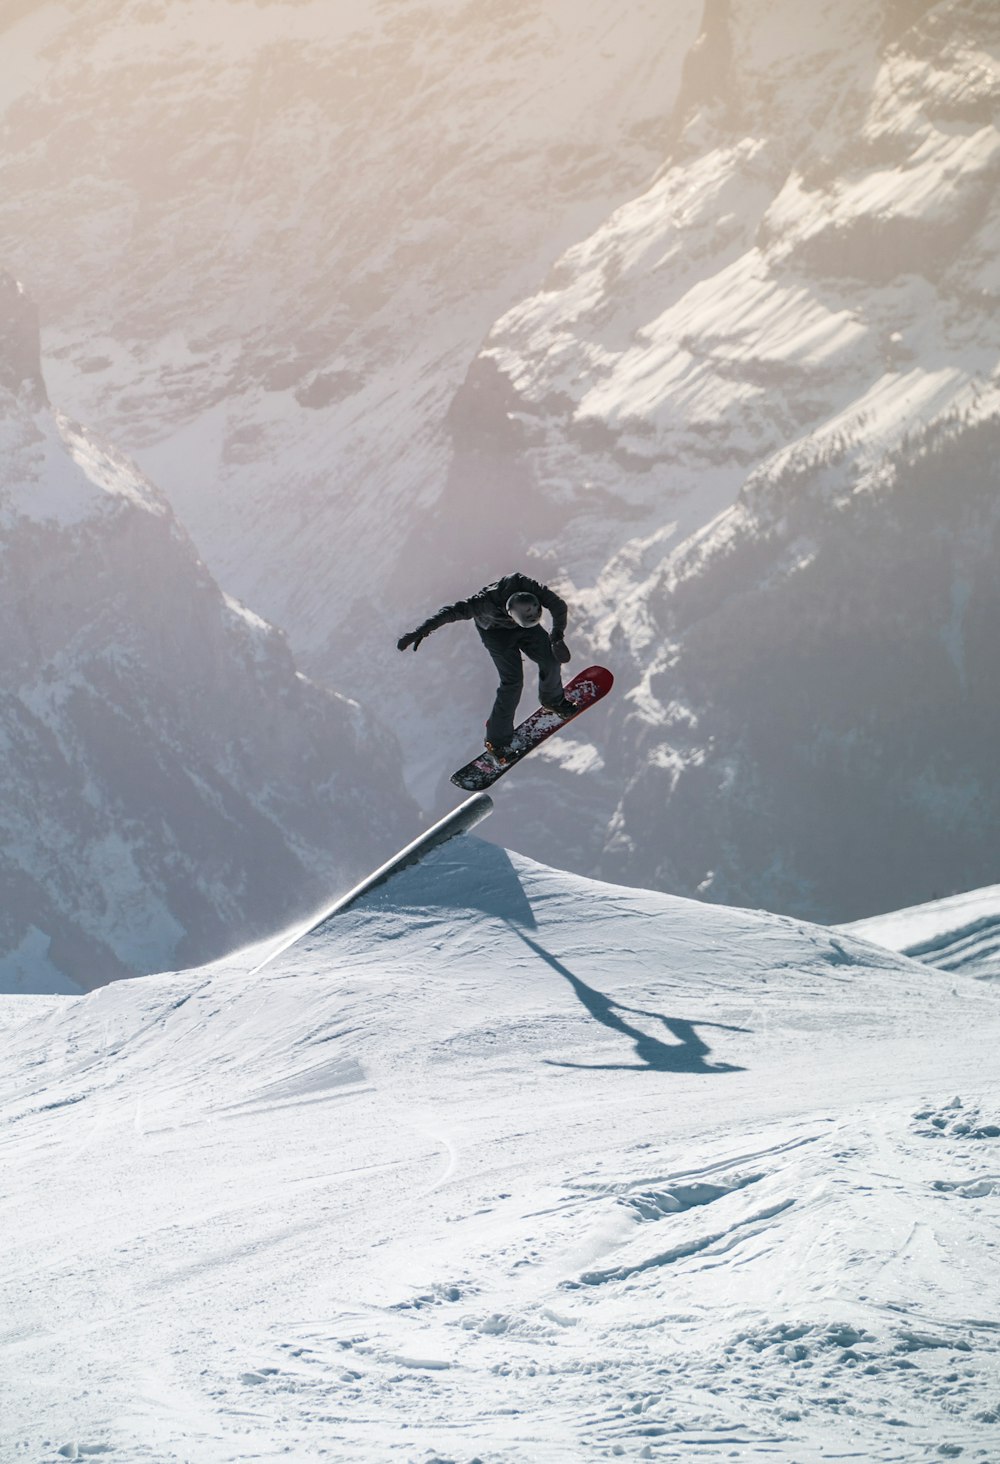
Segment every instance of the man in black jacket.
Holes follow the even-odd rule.
[[[564,694],[560,666],[571,658],[564,637],[567,615],[566,603],[546,586],[523,574],[513,572],[468,598],[445,606],[399,640],[396,647],[402,651],[411,646],[415,652],[424,638],[440,626],[461,620],[473,620],[482,641],[500,672],[500,683],[486,727],[486,748],[501,758],[508,752],[514,728],[514,718],[523,687],[522,652],[539,666],[539,695],[542,706],[566,718],[577,710]],[[547,633],[541,623],[542,608],[551,612],[552,632]]]

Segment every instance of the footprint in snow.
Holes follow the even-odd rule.
[[[974,1199],[992,1196],[1000,1196],[1000,1177],[987,1176],[976,1180],[967,1182],[938,1180],[933,1182],[932,1187],[936,1191],[954,1194],[962,1198]]]
[[[1000,1139],[1000,1122],[992,1115],[985,1117],[977,1106],[966,1107],[961,1098],[956,1096],[951,1101],[936,1108],[928,1106],[916,1112],[913,1116],[915,1123],[919,1124],[918,1133],[930,1138],[945,1137],[979,1140]]]
[[[240,1381],[246,1386],[255,1386],[266,1382],[279,1373],[279,1369],[274,1367],[263,1367],[257,1370],[244,1372],[240,1377]]]
[[[463,1299],[464,1292],[459,1286],[439,1283],[433,1286],[427,1291],[419,1294],[405,1301],[393,1303],[389,1309],[395,1311],[420,1310],[445,1303],[454,1303]]]

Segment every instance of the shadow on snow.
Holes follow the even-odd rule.
[[[714,1074],[744,1071],[741,1067],[726,1063],[711,1063],[706,1060],[712,1049],[698,1036],[696,1028],[712,1027],[722,1031],[745,1032],[749,1029],[710,1022],[693,1022],[627,1006],[608,997],[585,983],[529,936],[518,930],[517,934],[524,943],[570,984],[575,994],[592,1017],[603,1025],[629,1038],[640,1063],[583,1064],[545,1059],[550,1065],[591,1070],[622,1070]],[[643,1031],[626,1020],[622,1013],[649,1018],[660,1023],[677,1041],[671,1045]]]

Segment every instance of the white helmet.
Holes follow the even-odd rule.
[[[528,591],[516,592],[509,597],[506,603],[507,614],[522,628],[530,628],[538,624],[541,618],[542,608],[538,598]]]

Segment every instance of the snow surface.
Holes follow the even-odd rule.
[[[79,999],[0,999],[6,1061],[0,1087],[4,1315],[0,1343],[2,1459],[237,1460],[577,1461],[594,1458],[740,1460],[995,1458],[1000,1416],[1000,1275],[995,1261],[1000,1162],[997,989],[799,921],[584,881],[463,836],[390,882],[250,978],[254,955],[194,971],[115,983]]]

